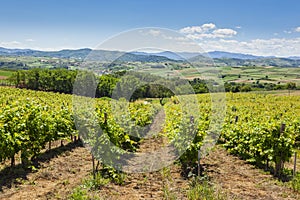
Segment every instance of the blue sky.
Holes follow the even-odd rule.
[[[1,5],[0,20],[0,46],[14,48],[30,48],[48,50],[54,50],[70,48],[94,47],[106,39],[120,32],[135,28],[148,27],[159,27],[172,29],[178,31],[195,40],[206,51],[218,50],[265,55],[288,56],[296,55],[300,56],[300,1],[296,0],[220,0],[201,1],[153,0],[107,0],[103,1],[97,0],[40,0],[0,0]]]

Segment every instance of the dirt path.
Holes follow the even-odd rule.
[[[123,168],[127,172],[127,177],[123,186],[117,185],[111,183],[102,188],[97,195],[110,200],[122,200],[159,199],[167,199],[171,196],[177,199],[186,199],[186,191],[188,187],[188,180],[185,180],[181,175],[181,166],[173,164],[175,157],[173,148],[167,146],[167,140],[162,137],[157,137],[157,134],[162,131],[165,114],[162,109],[156,116],[151,126],[149,131],[141,143],[136,155],[128,160],[128,165]]]
[[[160,199],[167,199],[166,196],[172,196],[176,199],[186,199],[186,193],[188,186],[188,181],[182,178],[181,174],[181,169],[178,165],[173,165],[169,167],[157,172],[148,173],[144,173],[128,174],[125,183],[125,185],[121,186],[113,184],[109,184],[98,191],[98,196],[102,197],[108,200],[130,200],[153,199],[153,200]]]
[[[266,173],[259,169],[256,169],[255,167],[236,157],[228,154],[223,148],[217,147],[214,151],[210,152],[209,156],[208,156],[202,160],[205,170],[212,181],[216,183],[225,190],[229,192],[231,198],[244,199],[249,199],[253,200],[258,199],[269,200],[273,199],[277,200],[286,199],[293,200],[300,199],[300,194],[292,191],[292,190],[282,185],[270,175]]]
[[[123,168],[123,172],[134,173],[157,171],[161,169],[165,166],[171,165],[176,158],[176,155],[174,154],[175,150],[173,147],[168,145],[167,139],[157,135],[161,132],[164,126],[165,117],[165,113],[162,108],[156,115],[151,125],[149,130],[142,141],[136,153],[134,153],[134,156],[127,160],[126,164]]]
[[[0,199],[11,200],[35,200],[62,199],[66,199],[68,194],[78,185],[81,183],[83,178],[86,178],[91,171],[91,157],[88,151],[84,147],[78,146],[74,146],[73,148],[71,144],[69,146],[67,145],[57,157],[51,158],[49,162],[45,162],[41,163],[40,169],[35,173],[31,173],[27,174],[25,179],[17,179],[17,182],[21,182],[21,185],[14,186],[11,188],[3,188],[3,192],[0,192]]]

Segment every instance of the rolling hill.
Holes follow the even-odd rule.
[[[28,49],[9,49],[0,47],[0,56],[21,56],[44,57],[69,58],[83,60],[86,58],[89,60],[96,61],[113,62],[111,61],[126,62],[185,62],[186,60],[190,62],[198,62],[202,64],[209,64],[213,63],[218,66],[232,66],[236,67],[243,66],[264,66],[287,67],[300,67],[300,58],[296,56],[288,58],[270,57],[256,56],[248,54],[234,53],[228,52],[216,51],[208,52],[203,54],[195,52],[173,52],[167,51],[151,53],[145,52],[127,52],[103,50],[93,50],[88,48],[72,50],[68,49],[57,51],[43,51]]]

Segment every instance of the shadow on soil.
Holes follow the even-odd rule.
[[[50,150],[48,150],[38,156],[32,162],[32,167],[25,167],[21,164],[19,164],[13,167],[7,167],[0,171],[0,192],[2,192],[4,187],[10,188],[15,185],[21,184],[25,179],[26,182],[27,178],[27,175],[33,171],[32,169],[40,167],[41,163],[45,163],[58,156],[65,152],[70,151],[78,147],[82,147],[83,145],[81,141],[77,140],[77,141],[70,143],[66,145],[54,148]]]

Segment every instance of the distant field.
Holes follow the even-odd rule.
[[[208,79],[211,77],[220,77],[225,82],[230,82],[247,83],[249,84],[258,82],[263,83],[269,83],[280,84],[280,83],[284,84],[288,82],[295,82],[300,87],[300,68],[294,68],[274,67],[270,66],[266,67],[227,67],[206,67],[190,68],[185,68],[176,70],[172,70],[164,68],[162,69],[158,69],[148,68],[140,71],[150,72],[153,74],[172,77],[179,77],[191,80],[195,78]]]
[[[1,70],[0,71],[0,79],[5,79],[12,75],[13,71]]]
[[[66,67],[73,68],[74,66],[78,66],[80,63],[73,59],[64,59],[45,57],[33,57],[21,56],[15,57],[11,56],[0,56],[0,68],[1,70],[6,69],[15,69],[13,70],[20,69],[41,68],[49,68],[62,67]]]
[[[299,87],[300,83],[300,68],[292,68],[270,67],[216,67],[215,70],[217,70],[215,73],[223,77],[223,82],[228,82],[253,83],[258,81],[261,83],[272,83],[276,84],[280,83],[295,82]],[[210,69],[205,67],[205,68],[192,69],[192,68],[188,69],[178,70],[177,72],[184,76],[185,78],[190,79],[196,78],[200,76],[206,72],[210,71],[210,73],[214,73],[210,67]]]
[[[300,91],[298,90],[274,90],[270,91],[252,91],[248,93],[263,94],[269,94],[281,96],[300,96]]]
[[[138,62],[125,62],[123,63],[108,69],[101,63],[93,63],[90,67],[91,70],[99,71],[103,70],[109,73],[113,71],[124,70],[134,70],[144,72],[149,72],[153,74],[165,77],[172,78],[178,77],[191,80],[195,78],[207,79],[219,77],[225,82],[229,82],[246,83],[250,84],[259,82],[260,83],[265,83],[284,84],[288,82],[293,82],[300,86],[300,67],[285,67],[263,66],[243,66],[237,67],[223,66],[213,67],[200,64],[193,67],[184,63],[172,63]],[[62,67],[72,69],[79,69],[82,63],[78,60],[72,59],[64,59],[45,57],[18,57],[0,56],[0,63],[3,63],[0,67],[0,79],[5,79],[11,75],[12,71],[7,71],[4,69],[15,69],[48,68],[60,68]]]

